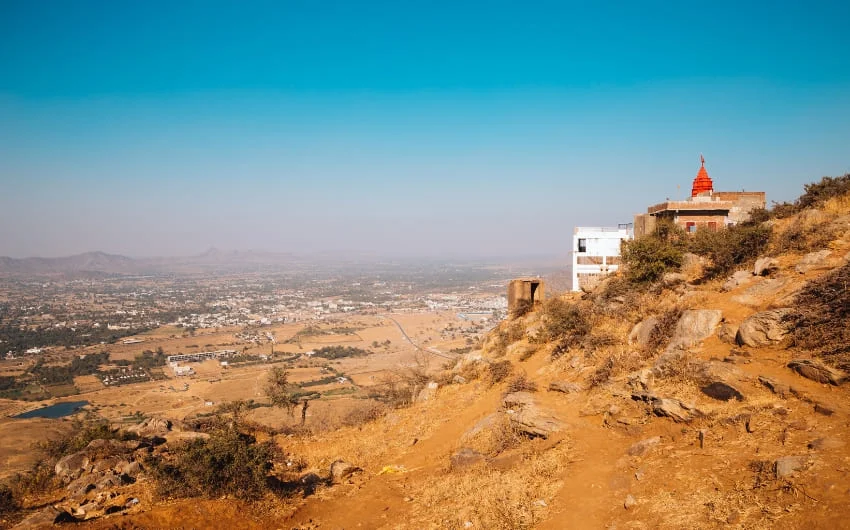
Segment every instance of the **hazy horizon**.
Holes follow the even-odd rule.
[[[451,4],[248,2],[152,2],[136,5],[94,1],[33,3],[7,0],[0,7],[0,257],[63,256],[95,251],[138,257],[198,255],[210,248],[311,254],[326,252],[449,257],[567,255],[574,226],[617,225],[658,202],[687,195],[703,154],[716,190],[765,190],[769,203],[795,199],[807,182],[850,172],[850,40],[844,24],[850,17],[847,2],[689,6],[660,3],[594,7],[583,3],[539,3],[520,7],[502,2]]]

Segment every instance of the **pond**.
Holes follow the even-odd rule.
[[[71,402],[62,402],[49,406],[29,411],[14,417],[22,419],[38,417],[55,419],[71,415],[77,412],[84,406],[90,403],[87,401],[75,401]]]

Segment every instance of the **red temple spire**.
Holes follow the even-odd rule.
[[[692,189],[692,197],[693,197],[706,192],[713,192],[713,183],[708,174],[704,166],[705,160],[702,154],[700,156],[701,166],[693,182]]]

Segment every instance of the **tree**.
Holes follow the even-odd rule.
[[[292,416],[294,409],[298,404],[298,398],[293,391],[292,386],[288,381],[288,373],[286,369],[281,367],[275,367],[270,370],[268,379],[266,383],[265,390],[266,395],[270,400],[273,406],[284,408]]]

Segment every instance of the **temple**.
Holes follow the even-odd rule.
[[[634,236],[638,238],[653,232],[658,219],[668,219],[688,232],[692,233],[702,229],[715,230],[719,228],[731,226],[749,219],[750,213],[753,209],[766,207],[766,192],[749,192],[743,191],[715,192],[713,183],[705,167],[705,159],[700,155],[701,166],[692,184],[690,197],[681,201],[667,201],[649,207],[646,213],[634,215]]]

